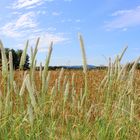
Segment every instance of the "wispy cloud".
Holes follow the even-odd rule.
[[[19,37],[21,34],[18,32],[17,31],[14,26],[14,23],[10,22],[12,23],[9,23],[0,28],[0,32],[2,32],[0,34],[3,35],[10,37]]]
[[[76,19],[75,22],[77,22],[77,23],[82,21],[80,19]]]
[[[34,17],[35,17],[35,13],[33,12],[28,12],[28,13],[20,15],[17,20],[14,20],[9,23],[5,24],[4,26],[0,28],[0,32],[1,32],[0,34],[2,34],[9,37],[17,37],[22,36],[25,31],[31,29],[29,30],[34,29],[37,27],[37,23]]]
[[[54,46],[56,44],[65,43],[69,43],[70,39],[69,41],[69,38],[66,38],[64,33],[51,33],[46,31],[46,32],[39,30],[38,30],[33,34],[28,36],[28,38],[25,38],[29,40],[29,42],[30,46],[34,47],[35,45],[35,43],[38,37],[40,37],[39,50],[39,52],[46,52],[48,51],[48,47],[51,42],[53,42]],[[19,42],[20,43],[16,45],[16,48],[19,49],[24,48],[23,40]]]
[[[56,28],[54,27],[48,27],[47,30],[48,31],[52,32],[56,31]]]
[[[18,37],[18,39],[22,41],[27,39],[31,40],[31,46],[34,46],[32,45],[36,38],[39,37],[41,38],[40,45],[41,46],[43,46],[39,49],[44,50],[48,51],[47,50],[46,45],[47,44],[51,42],[53,42],[55,44],[64,43],[69,42],[69,37],[68,39],[64,33],[55,33],[53,32],[57,29],[53,27],[46,28],[48,29],[44,30],[46,29],[42,29],[40,28],[32,25],[35,25],[31,22],[30,24],[23,21],[22,25],[23,24],[26,28],[23,28],[22,26],[22,30],[20,24],[17,23],[19,23],[19,19],[18,21],[11,23],[6,24],[4,27],[0,28],[0,31],[2,35],[12,38],[14,38]],[[21,45],[17,45],[20,47],[21,47]],[[21,44],[21,43],[22,42],[18,43]],[[30,28],[27,28],[28,27]]]
[[[70,18],[66,19],[62,19],[61,22],[63,23],[67,22],[71,22],[74,21]]]
[[[52,12],[52,15],[55,16],[60,16],[62,14],[59,12]]]
[[[53,34],[47,33],[41,36],[42,38],[42,42],[51,42],[51,41],[55,43],[53,44],[60,43],[66,41],[68,41],[68,38],[64,37],[65,36],[61,33],[62,34]]]
[[[118,29],[122,29],[123,31],[130,27],[134,27],[140,25],[140,6],[137,7],[133,9],[127,10],[120,10],[113,13],[112,16],[113,19],[110,21],[106,22],[106,25],[105,26],[107,30]]]
[[[46,10],[44,9],[37,9],[27,10],[27,9],[35,7],[35,8],[39,5],[41,5],[45,3],[47,1],[47,2],[51,2],[55,0],[15,0],[14,1],[12,5],[12,8],[10,8],[11,12],[11,16],[12,20],[11,19],[9,23],[9,20],[2,25],[0,27],[0,35],[5,37],[9,39],[10,38],[14,39],[14,40],[18,41],[16,46],[18,47],[16,48],[21,48],[22,46],[22,42],[28,39],[30,40],[31,45],[34,43],[36,38],[39,37],[41,38],[40,42],[40,46],[43,46],[39,49],[44,51],[45,49],[47,52],[46,44],[50,43],[52,41],[54,44],[65,43],[69,41],[69,38],[66,37],[66,34],[62,33],[58,33],[55,27],[51,26],[42,26],[42,24],[39,19],[40,19],[40,15],[43,17],[47,15],[48,17]],[[55,12],[51,12],[53,16],[58,16],[62,13],[58,12],[54,11]]]
[[[117,10],[119,11],[114,11],[116,12],[112,13],[112,16],[121,16],[122,15],[131,13],[133,10]]]
[[[48,13],[44,10],[40,10],[36,12],[38,13],[36,14],[41,15],[39,14],[43,15],[46,15]]]
[[[35,19],[34,16],[35,18],[35,13],[33,12],[28,12],[28,13],[21,15],[19,19],[16,21],[15,26],[17,29],[20,28],[33,28],[37,26],[37,22],[33,19]]]
[[[31,43],[30,41],[31,46],[32,46],[36,45],[34,44],[38,36],[39,37],[40,37],[39,53],[40,52],[44,52],[48,51],[48,46],[52,41],[54,45],[55,44],[58,44],[66,42],[69,42],[69,38],[66,38],[64,33],[56,33],[42,32],[38,32],[37,34],[30,36],[30,39]]]
[[[44,2],[49,1],[47,2],[51,2],[54,0],[18,0],[14,2],[12,6],[13,9],[17,9],[26,8],[33,8],[39,5],[42,5]]]

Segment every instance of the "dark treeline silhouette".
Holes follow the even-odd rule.
[[[132,63],[128,63],[127,66],[128,70],[130,70],[134,64],[134,62],[130,62]],[[139,62],[136,66],[136,69],[140,69],[140,64]]]
[[[51,70],[58,70],[62,68],[68,70],[83,70],[83,66],[48,66],[50,67],[47,69]],[[101,69],[99,70],[107,69],[107,66],[95,66],[89,65],[87,66],[88,70],[92,70],[95,69],[93,70]],[[37,68],[36,66],[36,70],[39,70],[40,69],[39,65]],[[44,69],[44,67],[41,68]]]
[[[13,60],[13,67],[14,69],[18,69],[19,68],[20,60],[21,56],[23,52],[23,50],[16,50],[16,51],[13,49],[5,48],[5,53],[8,61],[9,57],[9,52],[11,51],[12,52]],[[25,69],[29,69],[29,57],[27,53],[26,58],[26,60],[23,68]],[[1,53],[1,49],[0,51],[0,67],[2,64],[2,60]]]

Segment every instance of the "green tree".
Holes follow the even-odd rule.
[[[18,69],[19,68],[20,60],[21,56],[23,52],[23,50],[19,50],[15,51],[14,49],[5,48],[5,53],[8,60],[9,58],[9,51],[13,52],[12,53],[13,59],[13,67],[14,69]],[[27,53],[26,57],[25,66],[24,64],[24,69],[29,69],[29,56]],[[1,51],[0,54],[0,66],[2,64],[1,57]]]
[[[18,67],[19,69],[20,59],[23,52],[23,50],[17,50],[16,53],[18,57],[17,61],[18,63]],[[24,69],[29,69],[29,55],[27,53],[25,63],[24,65]]]

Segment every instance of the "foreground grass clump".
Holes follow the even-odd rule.
[[[74,139],[113,140],[131,140],[133,139],[140,140],[140,105],[139,90],[135,75],[135,69],[140,57],[136,60],[131,69],[128,69],[127,64],[123,66],[120,63],[126,48],[124,50],[122,54],[117,56],[114,62],[109,61],[108,71],[101,82],[96,88],[95,90],[91,90],[91,85],[87,68],[86,56],[82,36],[79,36],[83,59],[83,70],[82,81],[79,81],[80,88],[77,88],[76,77],[77,73],[73,71],[70,77],[63,68],[58,72],[55,81],[50,85],[53,74],[52,71],[48,71],[49,62],[51,58],[52,48],[52,43],[50,44],[50,48],[45,63],[44,70],[41,65],[39,73],[35,71],[36,65],[36,55],[38,50],[39,38],[36,43],[35,50],[31,49],[31,67],[29,71],[22,71],[25,62],[25,58],[29,43],[28,41],[22,55],[20,65],[20,69],[18,72],[18,78],[13,68],[12,53],[9,54],[9,61],[6,59],[5,52],[2,42],[0,42],[0,45],[2,57],[2,65],[0,89],[0,139],[38,139]]]

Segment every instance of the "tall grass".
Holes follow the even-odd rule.
[[[13,64],[12,53],[9,54],[9,63],[6,57],[4,48],[2,42],[0,42],[0,46],[2,57],[2,76],[0,80],[0,139],[4,140],[13,139],[42,139],[71,139],[75,140],[79,139],[106,140],[131,140],[133,139],[140,140],[140,128],[139,107],[140,105],[139,90],[136,85],[135,76],[135,72],[136,64],[139,62],[140,58],[136,60],[131,69],[128,69],[128,65],[121,65],[121,60],[127,48],[127,46],[122,53],[115,58],[117,59],[113,62],[109,59],[108,71],[99,86],[97,92],[91,93],[89,87],[91,83],[88,82],[88,77],[87,75],[88,71],[87,67],[86,56],[83,39],[81,35],[79,35],[80,45],[82,51],[83,65],[84,84],[78,93],[76,86],[75,79],[76,75],[74,72],[71,77],[64,75],[65,70],[61,69],[51,90],[48,88],[52,74],[48,69],[51,56],[53,43],[50,44],[49,50],[46,59],[44,70],[41,63],[39,73],[35,72],[36,63],[36,55],[38,50],[39,38],[37,40],[35,50],[31,49],[31,66],[29,71],[23,71],[23,66],[25,62],[25,58],[29,44],[28,40],[27,42],[21,58],[20,64],[21,78],[22,80],[20,85],[16,79],[16,73],[13,68]],[[40,82],[36,81],[36,76],[38,75]]]

